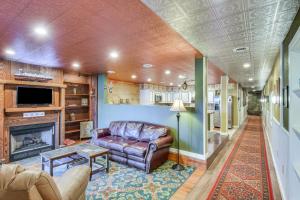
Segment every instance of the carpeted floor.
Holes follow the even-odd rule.
[[[262,126],[260,117],[250,116],[243,132],[234,147],[223,167],[214,186],[209,194],[208,199],[220,199],[224,200],[245,199],[273,199],[272,189],[268,165]]]
[[[92,181],[90,181],[87,189],[87,200],[106,199],[131,199],[129,200],[144,199],[148,200],[155,199],[169,199],[176,191],[189,177],[193,173],[194,169],[193,167],[186,167],[184,171],[178,172],[174,171],[170,168],[174,163],[171,161],[167,161],[166,163],[150,174],[147,174],[143,171],[114,162],[110,162],[111,165],[109,174],[105,173],[104,171],[93,175]],[[41,170],[40,157],[35,157],[18,161],[16,162],[28,168]],[[66,170],[66,166],[61,166],[54,169],[54,176],[61,176]],[[97,161],[102,162],[101,158]]]

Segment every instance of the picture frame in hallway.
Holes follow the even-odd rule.
[[[283,103],[283,107],[288,108],[289,108],[289,86],[288,85],[284,87],[283,90],[283,95],[282,99]]]

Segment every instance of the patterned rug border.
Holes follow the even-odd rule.
[[[221,171],[219,172],[218,177],[215,182],[212,188],[209,193],[208,197],[205,199],[209,200],[213,198],[212,197],[218,185],[227,166],[232,162],[234,154],[237,152],[238,148],[240,145],[245,133],[246,128],[249,122],[249,120],[247,120],[246,124],[243,126],[241,135],[238,138],[236,143],[230,151],[231,151],[225,162],[222,167]],[[272,186],[271,181],[270,173],[267,155],[266,147],[265,143],[264,132],[263,127],[262,130],[260,133],[260,138],[262,138],[263,151],[260,153],[264,153],[265,156],[264,157],[265,165],[267,173],[267,183],[269,188],[270,200],[272,200],[274,199]]]

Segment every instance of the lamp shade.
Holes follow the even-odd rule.
[[[172,108],[171,106],[170,111],[179,112],[185,112],[186,110],[186,108],[185,108],[183,103],[182,100],[175,100],[173,103]]]

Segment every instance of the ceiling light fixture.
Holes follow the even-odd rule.
[[[171,73],[171,71],[169,70],[165,70],[165,74],[168,75],[172,74]]]
[[[179,83],[178,85],[179,89],[181,86]]]
[[[119,57],[119,53],[116,51],[111,51],[113,52],[109,52],[111,53],[109,54],[111,58],[118,58]]]
[[[244,53],[249,51],[249,47],[236,47],[238,48],[234,48],[233,51],[235,53]]]
[[[243,66],[245,68],[249,68],[251,66],[250,63],[244,63]]]
[[[172,82],[168,85],[173,86],[173,83]]]
[[[143,64],[143,68],[150,68],[154,66],[151,64]]]
[[[247,80],[252,81],[253,81],[253,78],[250,78]]]
[[[48,31],[46,27],[41,25],[39,25],[35,27],[34,28],[33,30],[35,34],[39,36],[44,37],[48,35]]]
[[[78,62],[73,62],[72,65],[73,68],[78,69],[80,68],[80,63]]]
[[[178,78],[181,79],[185,79],[187,77],[184,75],[179,75]]]
[[[251,86],[252,89],[256,87],[255,86]]]
[[[112,70],[108,70],[107,73],[110,74],[115,74],[116,72]]]
[[[13,49],[9,48],[5,49],[4,52],[5,54],[10,56],[15,55],[15,51]]]
[[[148,78],[147,81],[150,82],[153,80],[150,78]]]
[[[133,74],[134,75],[131,75],[132,80],[133,79],[136,79],[137,77],[137,76]]]

